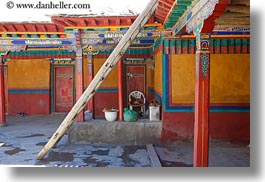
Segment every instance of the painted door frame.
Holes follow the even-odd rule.
[[[75,101],[75,65],[73,64],[51,64],[51,96],[50,94],[51,100],[51,112],[55,112],[55,92],[56,94],[55,89],[55,67],[72,67],[73,73],[73,96],[72,105],[74,105]]]
[[[144,68],[144,94],[147,102],[147,77],[146,73],[147,75],[146,63],[128,63],[124,62],[123,67],[123,80],[124,96],[124,107],[128,107],[128,103],[127,86],[127,78],[126,67],[133,66],[143,66]]]

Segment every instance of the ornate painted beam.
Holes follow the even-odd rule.
[[[218,11],[222,12],[230,2],[230,0],[202,0],[198,1],[193,1],[193,2],[183,14],[179,19],[172,29],[173,33],[173,37],[174,36],[178,34],[182,31],[182,29],[186,27],[186,31],[189,33],[195,29],[193,28],[202,28],[205,20],[206,21],[214,13],[215,9],[215,8],[218,3],[223,4],[222,9],[218,10]],[[210,21],[214,21],[217,16],[216,16]],[[220,17],[221,13],[219,13]],[[213,29],[214,25],[212,25]]]
[[[30,39],[12,38],[0,38],[0,45],[3,46],[59,46],[70,45],[73,43],[68,39],[56,39],[58,38],[52,39],[45,39],[37,38],[39,39],[34,38]]]

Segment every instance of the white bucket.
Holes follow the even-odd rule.
[[[114,109],[111,110],[103,112],[105,113],[105,118],[107,121],[111,121],[111,122],[116,120],[117,116],[118,110]]]

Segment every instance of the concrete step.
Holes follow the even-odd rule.
[[[156,144],[160,144],[161,133],[162,129],[162,123],[159,121],[140,120],[136,122],[121,122],[117,121],[111,122],[103,120],[95,120],[91,121],[82,123],[74,123],[69,130],[68,135],[69,133],[68,142],[72,144],[96,144],[131,145],[137,145]]]

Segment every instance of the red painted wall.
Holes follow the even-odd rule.
[[[8,112],[10,115],[14,115],[21,112],[25,113],[29,115],[46,115],[50,114],[50,95],[45,93],[31,93],[29,94],[9,94],[8,101]]]
[[[116,92],[99,92],[94,95],[94,116],[99,119],[104,118],[103,108],[104,109],[105,108],[109,109],[113,107],[117,109],[118,109],[118,93]]]
[[[161,137],[162,141],[169,141],[182,140],[188,137],[188,138],[192,138],[193,137],[194,125],[194,115],[193,113],[185,112],[163,112],[162,115],[162,135]]]
[[[215,113],[210,113],[209,124],[210,139],[220,139],[227,140],[232,142],[239,141],[249,142],[250,136],[250,112],[242,112],[238,113],[232,112],[213,112]],[[162,117],[163,124],[162,135],[161,137],[162,141],[174,141],[179,140],[190,139],[193,137],[194,127],[194,113],[189,112],[185,113],[175,112],[176,113],[170,112],[163,112]]]
[[[210,126],[210,137],[214,139],[224,139],[232,141],[245,141],[249,142],[250,138],[250,113],[248,112],[240,112],[236,113],[232,112],[221,113],[215,112],[217,113],[210,113],[209,128]]]
[[[7,75],[8,83],[8,114],[15,114],[23,112],[29,115],[46,115],[50,114],[50,65],[51,65],[49,60],[41,59],[15,59],[13,60],[9,60],[7,64],[7,68],[8,76]]]

